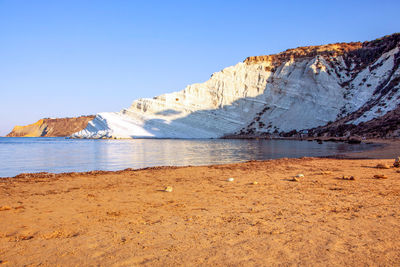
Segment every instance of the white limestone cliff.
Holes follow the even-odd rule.
[[[388,84],[400,76],[398,63],[399,53],[398,43],[380,55],[372,62],[360,62],[346,54],[361,48],[361,43],[351,43],[301,48],[286,51],[277,55],[248,58],[245,62],[240,63],[213,74],[209,80],[203,83],[190,85],[181,91],[162,95],[149,99],[141,99],[134,101],[130,107],[119,112],[99,113],[84,130],[74,133],[72,137],[81,138],[218,138],[231,134],[252,135],[261,135],[307,129],[324,125],[355,112],[374,99],[378,101],[358,117],[346,122],[355,124],[381,116],[399,105],[400,92],[398,82],[391,87],[389,92],[376,94],[377,90],[382,90],[382,82]],[[382,102],[387,103],[382,109]]]

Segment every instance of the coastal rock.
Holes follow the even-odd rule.
[[[242,62],[214,73],[208,81],[190,85],[181,91],[134,101],[130,107],[119,112],[99,113],[84,129],[73,134],[77,138],[133,138],[137,137],[164,138],[201,138],[279,136],[310,135],[314,136],[335,135],[346,136],[353,135],[365,129],[385,129],[380,135],[400,136],[400,125],[397,113],[400,113],[399,101],[400,97],[400,47],[400,34],[393,34],[370,42],[342,43],[318,46],[300,47],[274,55],[250,57]]]
[[[397,168],[400,167],[400,157],[397,157],[395,160],[394,164],[392,165]]]
[[[95,116],[80,116],[82,117],[70,118],[55,118],[57,119],[48,118],[42,119],[32,124],[24,126],[15,126],[13,130],[6,137],[62,137],[69,136],[75,132],[84,129],[87,125],[89,121],[93,120]]]

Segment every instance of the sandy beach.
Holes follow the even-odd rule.
[[[303,158],[299,159],[284,159],[214,166],[186,167],[163,167],[113,172],[104,172],[22,175],[18,178],[0,179],[0,262],[6,266],[89,266],[124,266],[145,265],[150,266],[201,265],[244,265],[248,266],[295,265],[323,266],[344,265],[356,266],[365,265],[400,265],[400,174],[396,168],[382,169],[374,168],[378,164],[393,165],[393,160],[360,160]],[[342,180],[343,176],[354,176],[355,180]],[[373,175],[384,175],[388,179],[376,179]],[[303,174],[296,181],[291,181],[297,174]],[[168,186],[172,187],[172,192],[163,191]],[[227,178],[235,178],[231,183]]]
[[[142,267],[209,267],[268,267],[273,266],[348,267],[400,267],[400,21],[399,17],[400,1],[270,1],[0,1],[0,173],[0,267]]]

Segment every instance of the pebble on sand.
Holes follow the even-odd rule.
[[[229,182],[233,182],[234,180],[235,179],[231,177],[226,180]]]
[[[10,210],[11,208],[12,207],[6,206],[0,206],[0,211]]]
[[[390,166],[386,164],[378,164],[377,163],[376,168],[383,169],[390,169]]]
[[[342,180],[355,180],[355,177],[353,176],[347,176],[343,175],[342,178]]]
[[[251,184],[256,185],[259,183],[256,181],[255,181]]]
[[[298,178],[300,178],[304,177],[304,174],[300,174],[302,173],[298,174],[295,176]]]
[[[167,192],[172,192],[173,190],[174,189],[170,186],[166,186],[168,187],[165,187],[164,191]]]
[[[388,177],[386,175],[382,174],[377,174],[379,175],[374,175],[374,178],[377,179],[387,179]]]

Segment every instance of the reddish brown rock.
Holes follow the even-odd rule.
[[[67,118],[63,118],[49,119],[51,118],[42,119],[32,124],[24,126],[15,126],[13,130],[6,137],[62,137],[69,136],[74,133],[86,128],[89,121],[93,120],[94,116],[80,116],[82,117]]]
[[[314,57],[318,55],[333,56],[335,57],[352,51],[360,49],[363,47],[363,43],[359,42],[352,42],[350,43],[339,43],[316,46],[299,47],[293,49],[289,49],[283,52],[273,55],[253,56],[246,58],[244,62],[248,64],[253,64],[255,63],[268,61],[277,66],[288,60],[293,59],[305,58],[310,57]]]

